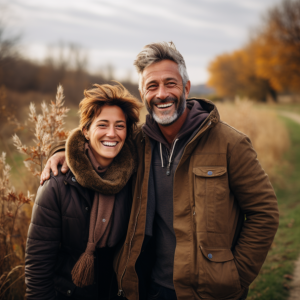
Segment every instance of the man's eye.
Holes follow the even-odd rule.
[[[174,82],[169,82],[168,81],[167,86],[175,86],[177,84]]]
[[[156,88],[156,85],[151,85],[147,87],[147,90],[152,90]]]

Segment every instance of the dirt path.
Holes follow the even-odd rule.
[[[298,259],[295,264],[296,266],[294,271],[293,280],[291,286],[292,288],[288,300],[299,300],[300,298],[300,259]]]
[[[295,268],[293,276],[293,280],[291,284],[292,289],[291,290],[288,300],[299,300],[300,298],[300,256],[297,261],[295,263]],[[300,115],[295,113],[283,111],[284,112],[279,112],[279,114],[288,118],[300,124]]]
[[[279,112],[277,113],[283,116],[287,117],[296,122],[299,124],[300,124],[300,116],[299,114],[285,111],[281,111],[283,112]]]

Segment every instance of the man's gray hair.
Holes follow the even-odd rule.
[[[136,60],[133,62],[136,68],[139,75],[139,90],[142,91],[142,76],[144,69],[151,65],[151,64],[159,62],[165,60],[169,60],[173,61],[178,64],[178,69],[182,79],[183,84],[184,88],[186,84],[189,80],[189,77],[187,73],[186,66],[183,56],[180,53],[176,48],[173,42],[156,42],[158,43],[147,44],[143,49],[137,56]]]

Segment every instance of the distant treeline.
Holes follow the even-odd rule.
[[[73,104],[78,105],[79,101],[83,98],[83,93],[84,89],[91,88],[94,83],[102,84],[105,83],[112,83],[113,75],[111,71],[110,74],[92,74],[87,71],[87,61],[86,56],[82,55],[80,48],[73,45],[62,46],[59,55],[47,58],[43,63],[33,62],[23,57],[16,47],[17,41],[12,39],[7,42],[1,38],[1,27],[0,29],[0,86],[4,86],[8,90],[21,93],[32,92],[55,95],[58,84],[62,84],[64,89],[68,105]],[[134,95],[139,97],[137,85],[129,81],[121,83]]]

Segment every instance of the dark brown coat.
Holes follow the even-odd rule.
[[[58,176],[53,176],[41,186],[39,187],[32,213],[31,223],[29,228],[26,247],[25,268],[26,295],[27,299],[61,299],[56,295],[62,295],[77,299],[99,299],[98,286],[101,276],[102,284],[109,290],[113,272],[110,276],[105,269],[99,267],[99,261],[104,259],[98,256],[99,252],[108,254],[107,270],[112,267],[113,250],[103,248],[95,252],[95,284],[82,288],[76,287],[72,281],[71,272],[75,264],[87,246],[89,233],[90,213],[95,190],[104,193],[116,194],[114,210],[112,216],[113,223],[109,238],[117,242],[122,242],[125,236],[131,207],[131,183],[127,184],[135,167],[135,158],[136,152],[132,144],[128,140],[102,179],[97,175],[84,152],[85,139],[80,132],[74,131],[67,143],[67,158],[72,170],[63,175],[60,171]],[[115,209],[118,204],[120,209]]]

